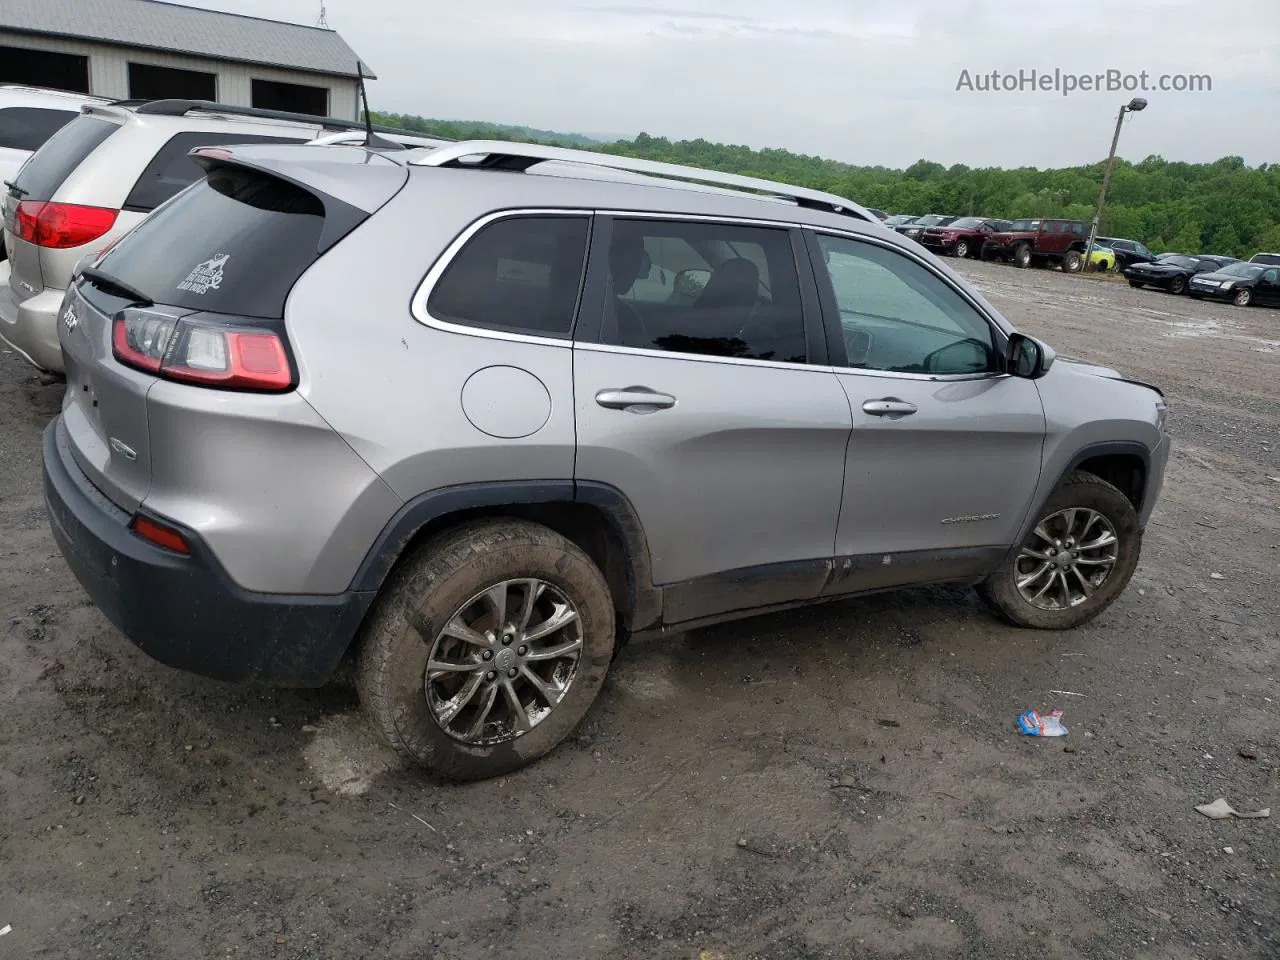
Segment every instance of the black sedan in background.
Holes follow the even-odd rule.
[[[1124,269],[1123,273],[1132,287],[1153,286],[1174,294],[1186,293],[1191,278],[1200,274],[1216,271],[1227,265],[1229,258],[1201,255],[1197,256],[1169,256],[1154,262],[1134,264]]]
[[[918,219],[918,215],[912,215],[896,214],[889,216],[883,220],[884,225],[895,229],[905,224],[913,222]]]
[[[1280,266],[1237,262],[1212,272],[1198,274],[1191,279],[1188,288],[1191,297],[1198,299],[1202,297],[1231,302],[1238,306],[1248,306],[1252,304],[1267,306],[1280,306]]]
[[[1117,269],[1122,270],[1136,263],[1152,261],[1158,258],[1144,245],[1138,241],[1120,238],[1096,237],[1094,243],[1111,249],[1115,255]]]

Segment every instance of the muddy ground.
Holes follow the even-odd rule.
[[[398,765],[366,732],[349,688],[296,693],[220,685],[163,668],[133,650],[88,603],[49,539],[39,485],[39,431],[59,406],[60,386],[43,384],[11,354],[0,354],[0,929],[0,956],[171,958],[780,957],[1274,958],[1280,955],[1280,463],[1280,311],[1205,304],[1089,278],[975,263],[962,268],[1016,323],[1068,353],[1112,365],[1168,389],[1176,447],[1139,570],[1124,597],[1094,624],[1062,636],[1015,630],[993,622],[965,590],[913,591],[735,624],[629,648],[583,728],[549,758],[515,777],[468,786],[442,786]],[[1019,739],[1012,720],[1025,707],[1064,707],[1067,740]],[[1192,808],[1221,796],[1242,810],[1271,806],[1272,819],[1210,822]]]

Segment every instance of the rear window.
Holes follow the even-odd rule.
[[[197,147],[258,143],[304,143],[307,138],[235,134],[193,131],[176,134],[159,150],[142,173],[123,204],[123,209],[135,212],[149,212],[203,176],[205,172],[188,154]]]
[[[76,117],[78,112],[45,108],[13,107],[0,110],[0,147],[34,152],[56,132]]]
[[[49,201],[67,177],[99,146],[118,129],[118,124],[96,117],[81,114],[55,132],[33,155],[22,168],[14,182],[18,194],[23,200]]]
[[[316,195],[278,178],[238,167],[217,167],[202,180],[132,230],[97,265],[102,271],[133,287],[157,303],[255,318],[282,318],[288,293],[301,274],[316,260],[325,218],[324,204]]]
[[[1256,263],[1272,265],[1280,265],[1280,254],[1256,254],[1251,258],[1251,262]]]

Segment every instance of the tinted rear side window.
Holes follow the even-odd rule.
[[[15,107],[0,109],[0,148],[9,148],[34,152],[56,132],[76,117],[77,112],[44,108]]]
[[[427,309],[433,316],[456,323],[541,336],[567,336],[570,332],[584,268],[589,219],[584,216],[531,216],[503,219],[483,227],[452,260],[430,294]]]
[[[143,221],[97,264],[103,271],[139,290],[157,303],[256,318],[282,318],[286,299],[294,283],[316,259],[325,219],[325,206],[317,196],[276,177],[236,167],[218,167],[161,211]]]
[[[117,124],[97,117],[82,115],[72,120],[51,136],[23,167],[14,182],[21,200],[49,201],[67,177],[99,146],[119,128]]]
[[[126,211],[149,212],[203,176],[205,172],[188,154],[194,148],[205,146],[257,143],[303,143],[306,138],[294,138],[207,132],[186,132],[175,135],[157,152],[134,185],[123,206]]]

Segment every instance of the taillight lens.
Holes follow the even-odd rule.
[[[278,334],[268,329],[235,327],[206,322],[174,319],[138,311],[125,311],[113,320],[113,354],[120,363],[172,380],[218,388],[277,392],[289,390],[294,386],[293,374],[284,342]]]
[[[190,549],[181,533],[170,527],[140,515],[135,515],[128,526],[134,534],[151,543],[177,553],[186,555],[190,553]]]
[[[56,249],[69,249],[89,243],[105,235],[114,225],[119,212],[113,209],[43,201],[22,201],[17,205],[14,215],[14,233],[17,238],[41,247]]]

